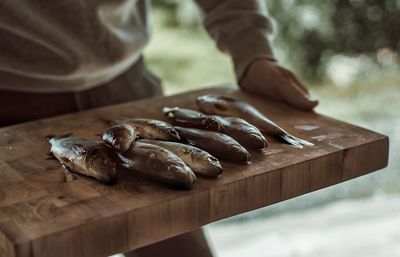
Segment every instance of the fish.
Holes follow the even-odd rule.
[[[282,141],[298,148],[302,148],[305,146],[310,147],[314,145],[314,144],[305,140],[296,137],[290,134],[268,118],[253,106],[245,102],[232,97],[209,94],[211,95],[198,96],[196,103],[201,111],[207,114],[238,117],[243,119],[255,126],[262,132],[278,138]]]
[[[170,108],[172,107],[163,107],[163,113],[168,117],[173,120],[176,125],[180,126],[196,128],[209,130],[216,131],[222,131],[223,127],[221,117],[208,115],[202,113],[197,111],[176,107]]]
[[[227,117],[223,119],[223,128],[222,133],[226,134],[237,140],[239,143],[247,148],[255,150],[262,150],[268,146],[268,142],[267,140],[258,128],[249,123],[243,119],[234,117]]]
[[[137,118],[123,118],[119,119],[113,119],[108,122],[114,125],[127,125],[132,127],[136,132],[138,138],[147,139],[159,140],[170,141],[179,141],[180,139],[179,133],[175,129],[172,125],[166,122],[158,120],[151,119]]]
[[[197,179],[197,177],[188,165],[174,153],[159,146],[138,141],[135,141],[125,153],[118,153],[122,166],[152,180],[159,181],[174,187],[185,189],[190,189]]]
[[[112,184],[116,182],[118,170],[117,163],[117,157],[111,149],[105,145],[86,139],[75,137],[53,137],[48,140],[51,146],[50,151],[56,159],[58,159],[63,166],[70,171],[92,177],[105,184]]]
[[[234,117],[223,117],[215,115],[209,115],[193,110],[175,107],[174,108],[164,107],[163,111],[169,118],[173,120],[176,125],[187,127],[197,128],[221,132],[233,138],[248,149],[260,150],[268,146],[268,142],[267,141],[259,129],[242,119]]]
[[[223,169],[217,158],[216,158],[207,152],[203,150],[193,146],[175,142],[160,141],[156,140],[142,139],[138,141],[140,142],[157,145],[164,148],[172,152],[182,159],[192,170],[196,174],[209,177],[217,177],[222,173]]]
[[[135,141],[137,137],[137,133],[135,129],[131,126],[123,124],[124,125],[115,125],[111,127],[104,131],[102,135],[102,139],[106,144],[120,152],[126,152],[129,148],[131,144]]]
[[[233,138],[220,132],[210,131],[192,128],[187,128],[175,126],[175,128],[179,133],[183,141],[191,145],[199,148],[204,150],[214,156],[220,159],[225,160],[237,162],[248,162],[250,158],[249,152]]]

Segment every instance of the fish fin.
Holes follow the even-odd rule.
[[[179,107],[163,107],[162,111],[163,111],[164,114],[167,114],[171,112],[172,111],[179,109]]]
[[[305,140],[292,136],[294,138],[298,141],[304,146],[309,147],[315,146],[314,144],[306,140]]]
[[[73,133],[65,133],[67,134],[59,135],[60,136],[55,135],[51,135],[51,134],[46,136],[46,138],[49,142],[52,138],[53,139],[57,138],[55,139],[66,138],[72,136]]]
[[[283,134],[279,136],[282,141],[293,146],[297,148],[303,148],[303,145],[297,141],[292,138],[291,138],[289,134]]]
[[[72,173],[69,168],[64,165],[62,165],[65,177],[65,182],[67,183],[76,179],[74,175]]]
[[[309,147],[314,146],[314,144],[305,140],[301,139],[289,134],[285,133],[279,136],[283,141],[297,148],[303,148],[304,146]]]
[[[72,181],[76,179],[76,177],[68,170],[64,170],[65,178],[65,182],[67,182],[67,183]]]

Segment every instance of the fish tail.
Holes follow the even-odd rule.
[[[305,140],[301,139],[287,133],[285,133],[278,136],[285,142],[293,146],[298,148],[302,148],[305,146],[307,147],[314,146],[314,144]]]
[[[294,137],[294,138],[300,142],[301,142],[302,145],[307,147],[311,147],[315,145],[314,144],[306,140]]]

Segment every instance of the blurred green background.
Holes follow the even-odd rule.
[[[341,87],[348,86],[354,82],[365,82],[383,75],[396,83],[399,66],[398,54],[400,49],[400,0],[342,0],[326,1],[308,0],[304,1],[284,0],[267,1],[271,15],[275,21],[275,51],[280,62],[294,70],[311,85],[332,84]],[[201,14],[192,1],[160,0],[154,2],[153,12],[154,30],[153,38],[145,53],[148,64],[156,73],[164,79],[166,92],[174,93],[203,85],[217,84],[234,80],[229,58],[218,51],[203,28]]]
[[[286,0],[269,0],[268,4],[270,15],[275,19],[275,42],[277,56],[281,63],[295,71],[309,86],[314,97],[321,100],[317,112],[389,135],[390,139],[390,160],[388,168],[370,175],[310,194],[210,225],[206,229],[217,256],[354,256],[400,256],[398,240],[400,236],[400,149],[400,71],[399,66],[400,34],[400,0],[333,0],[329,1],[307,0],[302,1]],[[161,78],[166,95],[235,81],[229,57],[219,52],[201,25],[201,14],[192,1],[160,1],[153,1],[153,13],[154,31],[152,41],[145,51],[145,59],[149,68]]]

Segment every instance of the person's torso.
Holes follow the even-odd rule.
[[[147,0],[43,0],[39,1],[29,0],[1,0],[0,5],[0,89],[17,90],[36,92],[51,92],[76,91],[90,88],[108,81],[119,75],[135,62],[139,57],[143,47],[148,40],[150,30],[147,12],[148,4]]]

